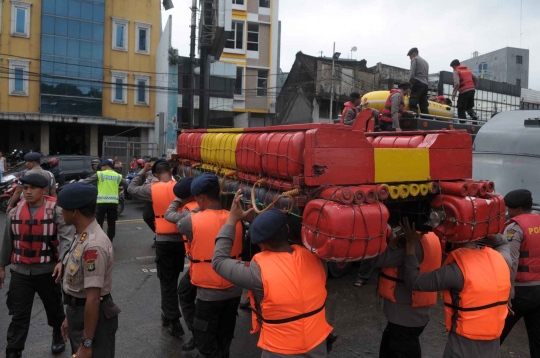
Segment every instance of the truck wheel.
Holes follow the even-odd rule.
[[[6,212],[9,202],[10,198],[1,198],[0,201],[0,211],[5,212]]]
[[[329,262],[328,264],[328,268],[329,276],[332,277],[337,278],[342,276],[346,274],[350,271],[351,265],[351,263],[343,263]]]
[[[119,201],[118,205],[117,206],[117,215],[120,216],[124,210],[124,203],[123,201]]]

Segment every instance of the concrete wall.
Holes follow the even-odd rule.
[[[369,69],[376,71],[379,77],[378,82],[378,86],[375,90],[387,90],[394,84],[405,82],[409,80],[410,70],[402,68],[386,65],[382,63],[377,63],[377,65]]]
[[[377,76],[370,72],[360,69],[361,68],[336,63],[334,69],[335,73],[334,88],[334,94],[338,96],[349,96],[351,92],[360,92],[364,93],[373,91],[377,84],[376,82]],[[318,61],[317,68],[318,73],[316,87],[318,92],[327,94],[331,92],[332,82],[332,66],[331,62]]]

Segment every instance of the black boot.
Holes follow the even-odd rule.
[[[22,351],[10,349],[11,350],[6,350],[6,358],[21,358],[22,356]]]
[[[175,320],[177,321],[172,321],[171,320],[170,325],[167,330],[170,335],[175,337],[178,338],[179,338],[185,335],[183,328],[180,323],[179,320]]]
[[[195,349],[196,349],[196,343],[194,337],[192,336],[190,340],[185,344],[182,347],[182,351],[191,351]]]
[[[64,352],[65,348],[65,343],[62,337],[60,328],[54,328],[53,331],[52,341],[51,350],[53,354],[58,354]]]
[[[168,320],[166,318],[162,312],[161,317],[162,325],[163,327],[167,327],[169,326],[171,322]]]

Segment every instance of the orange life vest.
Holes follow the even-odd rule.
[[[191,281],[193,285],[204,288],[225,289],[235,286],[220,276],[213,270],[211,262],[214,251],[216,238],[220,230],[227,220],[229,216],[229,211],[225,210],[216,210],[209,209],[191,214],[193,238],[189,249],[190,271]],[[235,236],[231,254],[231,258],[239,260],[242,250],[242,237],[243,233],[242,224],[238,222],[236,228]]]
[[[167,210],[172,202],[176,197],[173,192],[173,188],[176,182],[172,180],[168,182],[155,182],[151,183],[151,188],[152,202],[155,218],[155,228],[156,234],[160,234],[164,235],[169,234],[178,234],[177,224],[168,222],[164,217]]]
[[[400,93],[400,105],[398,111],[398,119],[401,120],[403,111],[405,106],[403,96],[398,89],[392,89],[385,103],[384,109],[383,110],[380,116],[380,120],[386,122],[392,123],[392,117],[391,113],[392,107],[391,109],[392,103],[392,96],[397,93]]]
[[[11,221],[11,229],[14,236],[11,258],[11,263],[20,263],[29,265],[42,263],[57,262],[59,257],[57,231],[57,225],[53,220],[56,203],[56,198],[47,196],[44,196],[44,203],[35,214],[32,218],[30,210],[25,199],[22,199],[15,208],[13,217]]]
[[[520,254],[517,272],[515,279],[517,281],[525,282],[530,281],[540,281],[540,215],[534,214],[523,214],[514,217],[507,222],[506,226],[512,222],[516,222],[522,230],[523,234],[523,239],[520,248]]]
[[[348,110],[353,110],[355,114],[355,119],[359,112],[357,107],[355,107],[353,103],[349,101],[344,104],[344,108],[342,112],[342,115],[340,120],[340,124],[344,124],[344,121],[345,115]]]
[[[177,211],[189,210],[190,212],[199,207],[196,201],[192,201],[187,203],[181,208]],[[186,236],[183,236],[183,238],[186,254],[189,258],[189,252],[191,245]]]
[[[471,340],[491,340],[499,338],[502,332],[508,312],[507,304],[510,294],[510,271],[508,265],[501,254],[490,248],[486,247],[476,250],[465,248],[460,248],[450,252],[444,264],[444,266],[456,262],[462,272],[464,279],[464,288],[459,294],[459,307],[453,304],[450,290],[443,291],[447,329]]]
[[[424,235],[420,241],[424,253],[424,257],[419,270],[420,274],[438,269],[441,265],[441,260],[442,254],[439,239],[434,233],[431,232]],[[404,283],[403,279],[398,279],[398,267],[384,267],[379,277],[378,289],[379,295],[396,303],[396,299],[394,294],[397,282]],[[427,307],[435,305],[437,301],[437,292],[430,292],[412,291],[412,303],[411,307],[418,308],[423,307]]]
[[[260,331],[258,346],[262,349],[276,353],[290,355],[303,354],[313,349],[326,339],[332,330],[325,317],[325,301],[327,296],[325,273],[319,258],[303,247],[298,245],[292,245],[294,253],[264,251],[255,255],[252,260],[260,266],[264,297],[260,303],[256,302],[253,293],[249,293],[252,310],[252,334]]]
[[[460,82],[459,91],[460,93],[468,89],[474,89],[475,87],[471,70],[468,67],[464,66],[459,66],[455,69],[458,73]]]

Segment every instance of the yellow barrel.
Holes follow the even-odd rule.
[[[418,196],[420,192],[420,188],[418,184],[413,184],[415,183],[411,184],[410,184],[408,188],[410,195],[414,197]]]
[[[400,196],[399,188],[396,186],[389,186],[389,193],[391,198],[394,199],[398,199]]]
[[[429,194],[430,188],[428,184],[420,184],[420,192],[422,196],[425,196]]]
[[[238,141],[242,134],[240,133],[207,133],[203,138],[201,149],[201,157],[203,162],[219,166],[220,167],[232,169],[236,169],[236,150]]]
[[[409,195],[409,188],[407,185],[403,184],[402,184],[398,186],[399,196],[399,197],[403,198],[407,198]]]
[[[362,103],[367,102],[367,104],[362,106],[365,108],[372,108],[378,110],[381,114],[387,99],[390,94],[390,91],[375,91],[365,94],[362,98]],[[428,101],[429,105],[429,114],[442,117],[446,117],[451,118],[453,115],[453,111],[451,106],[445,105],[430,101]],[[405,106],[405,110],[409,110],[409,96],[404,97]]]

